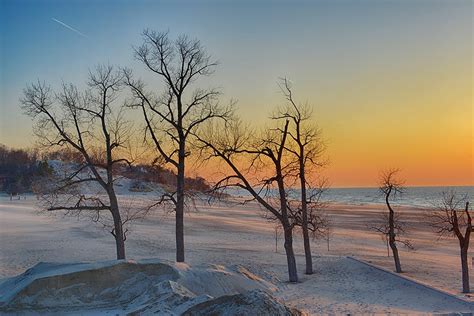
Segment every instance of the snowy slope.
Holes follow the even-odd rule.
[[[232,314],[232,308],[242,311],[252,307],[252,301],[266,314],[288,315],[293,314],[287,307],[264,292],[276,291],[276,288],[267,282],[238,270],[234,271],[221,266],[195,268],[185,264],[178,264],[155,259],[137,261],[106,261],[102,262],[61,264],[55,263],[40,263],[18,276],[6,280],[0,286],[0,312],[11,313],[37,312],[42,313],[73,313],[89,314],[102,313],[125,314],[138,311],[141,315],[153,314],[180,315],[195,305],[209,301],[209,305],[216,309],[220,305],[213,299],[225,295],[227,304],[222,305],[221,314]],[[229,305],[229,298],[232,302],[232,298],[247,299],[243,306],[236,301]],[[261,298],[269,302],[262,305],[262,301],[255,298]],[[272,309],[265,313],[266,305]],[[196,309],[189,314],[196,315]],[[243,295],[241,298],[232,295]],[[256,289],[257,292],[247,293]]]
[[[116,176],[114,179],[115,190],[117,195],[146,195],[151,193],[156,194],[163,191],[162,187],[158,184],[144,181],[139,181],[121,176]],[[60,178],[73,173],[79,168],[76,163],[65,163],[59,160],[49,160],[48,165],[53,169],[55,174]],[[96,195],[104,194],[105,193],[102,187],[96,182],[89,182],[80,184],[80,191],[85,194]],[[77,176],[75,180],[80,179],[88,178],[93,176],[92,172],[88,169],[83,169]],[[106,179],[106,170],[98,169],[100,176]],[[141,190],[135,190],[134,186],[139,182]]]

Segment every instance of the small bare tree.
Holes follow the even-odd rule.
[[[220,191],[230,188],[239,188],[247,191],[251,196],[250,200],[256,201],[268,212],[266,216],[269,220],[278,221],[282,227],[284,238],[284,246],[286,254],[289,278],[289,282],[298,282],[298,277],[295,256],[293,248],[293,233],[294,223],[290,215],[288,196],[288,190],[285,183],[285,178],[287,174],[287,165],[284,160],[285,145],[288,139],[288,129],[289,121],[286,121],[283,127],[268,130],[260,136],[250,135],[249,130],[238,121],[234,121],[218,128],[209,128],[207,133],[197,137],[201,144],[201,150],[206,151],[210,157],[217,157],[229,167],[230,172],[214,185],[214,191]],[[259,169],[264,175],[258,179],[252,177],[259,173]],[[246,166],[241,166],[246,163]]]
[[[314,186],[306,188],[306,196],[307,200],[306,207],[306,220],[308,235],[311,239],[316,240],[324,238],[329,245],[329,238],[331,227],[330,220],[326,212],[327,204],[321,199],[323,194],[327,189],[326,181],[325,179]],[[303,211],[301,200],[297,199],[290,199],[289,202],[290,215],[296,227],[300,228],[303,232],[304,223],[303,216],[304,212]]]
[[[314,240],[323,239],[326,241],[328,250],[329,252],[329,243],[330,237],[333,229],[331,221],[326,211],[328,204],[320,199],[322,194],[327,190],[326,181],[322,181],[317,188],[310,188],[308,196],[308,229],[311,233],[310,235]],[[297,220],[297,224],[299,223]]]
[[[40,81],[27,87],[21,100],[23,110],[36,121],[35,132],[42,147],[47,150],[56,148],[67,149],[79,154],[81,159],[78,163],[71,163],[56,172],[55,176],[46,185],[42,185],[40,192],[44,208],[49,211],[63,210],[70,214],[88,213],[91,218],[100,218],[103,211],[111,215],[113,222],[111,233],[115,237],[117,259],[125,259],[125,233],[123,227],[124,223],[115,191],[113,169],[121,163],[131,163],[122,155],[131,134],[130,126],[124,117],[121,107],[116,110],[115,102],[121,87],[122,75],[110,66],[98,66],[94,72],[90,72],[87,91],[81,93],[73,84],[63,84],[59,93],[54,93],[50,87]],[[96,183],[99,190],[95,192],[88,192]]]
[[[323,222],[316,212],[318,208],[320,195],[324,192],[323,187],[318,186],[322,183],[326,184],[326,181],[321,182],[315,181],[320,168],[326,165],[327,161],[322,157],[325,150],[321,135],[321,131],[312,121],[313,117],[311,108],[306,104],[297,104],[294,99],[291,82],[286,78],[282,78],[279,86],[287,102],[284,106],[280,107],[272,118],[277,120],[282,119],[290,121],[290,125],[288,130],[288,134],[292,141],[286,143],[286,149],[293,157],[293,163],[295,171],[295,176],[299,185],[300,190],[298,220],[296,221],[302,230],[306,264],[305,274],[313,274],[313,269],[310,236],[310,232],[314,232],[322,229]]]
[[[473,229],[471,216],[467,196],[461,198],[453,191],[448,192],[443,192],[442,200],[437,210],[427,213],[430,226],[433,228],[435,233],[442,237],[448,236],[452,237],[456,236],[459,242],[462,272],[462,281],[463,293],[470,293],[469,275],[468,254],[471,233]]]
[[[394,210],[390,202],[398,195],[402,193],[404,189],[403,186],[403,181],[397,178],[399,171],[398,169],[390,169],[382,172],[379,189],[382,194],[383,194],[385,202],[389,212],[384,223],[378,231],[388,236],[388,242],[392,252],[395,264],[396,272],[400,273],[402,272],[399,255],[397,247],[397,235],[402,227],[396,219],[397,218]]]
[[[187,36],[180,36],[175,41],[171,40],[166,32],[162,33],[146,30],[143,33],[143,44],[135,49],[135,57],[141,62],[154,74],[161,78],[164,85],[164,91],[159,95],[146,90],[144,82],[133,78],[131,70],[124,71],[126,85],[130,87],[134,97],[129,106],[140,109],[145,123],[145,138],[150,139],[157,151],[159,158],[176,170],[176,188],[174,192],[167,193],[161,201],[174,205],[176,220],[176,259],[178,263],[185,261],[184,248],[184,213],[186,193],[185,175],[187,159],[190,155],[189,139],[200,125],[214,119],[225,119],[231,114],[231,107],[219,106],[218,99],[220,92],[215,89],[192,88],[198,79],[212,75],[217,64],[206,51],[199,40],[192,39]]]
[[[276,224],[274,227],[275,239],[275,253],[279,252],[278,251],[278,239],[280,238],[281,234],[281,226],[280,224]]]
[[[329,253],[330,249],[330,241],[331,237],[333,234],[333,228],[334,230],[331,220],[328,220],[326,225],[326,229],[323,232],[323,238],[325,239],[327,246],[327,250]]]
[[[387,257],[390,257],[390,231],[391,233],[390,224],[390,215],[384,212],[380,214],[378,219],[372,223],[368,224],[369,229],[370,229],[381,234],[382,239],[387,249]],[[403,220],[399,213],[395,213],[393,217],[393,227],[395,234],[395,242],[403,244],[406,247],[413,250],[414,248],[410,240],[406,238],[403,238],[406,233],[407,225]]]

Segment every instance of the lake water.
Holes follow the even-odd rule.
[[[461,186],[457,187],[406,187],[404,193],[396,197],[393,202],[394,204],[419,207],[432,207],[439,204],[442,197],[442,193],[446,191],[454,191],[460,196],[467,196],[471,201],[474,197],[474,186]],[[334,202],[338,202],[348,204],[375,204],[384,203],[384,199],[377,188],[332,188],[327,191],[324,196],[324,200]]]
[[[472,204],[474,204],[474,186],[452,186],[448,187],[405,187],[403,194],[397,196],[392,200],[392,204],[399,205],[417,207],[435,207],[441,202],[443,192],[452,191],[456,192],[459,197],[467,197]],[[383,195],[379,192],[378,188],[330,188],[322,196],[322,201],[356,205],[367,204],[381,204],[385,203]],[[241,189],[228,189],[227,193],[238,196],[250,196],[249,193]],[[276,190],[270,190],[269,193],[276,198],[278,195]],[[298,189],[291,192],[291,196],[298,196]]]

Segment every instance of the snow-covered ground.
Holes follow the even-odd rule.
[[[329,253],[323,240],[313,244],[315,274],[310,276],[304,275],[304,261],[301,238],[295,238],[300,284],[287,284],[286,264],[281,237],[278,242],[278,252],[275,252],[275,236],[274,225],[263,220],[259,208],[253,204],[242,205],[203,205],[185,217],[186,262],[192,266],[222,266],[231,269],[242,267],[277,287],[273,294],[288,304],[313,314],[341,313],[438,313],[467,311],[474,312],[474,306],[434,292],[389,274],[354,261],[345,256],[354,256],[392,270],[392,258],[387,258],[384,244],[378,235],[367,230],[367,224],[377,211],[378,206],[353,206],[333,205],[330,212],[334,230]],[[69,217],[37,215],[35,211],[35,198],[29,195],[26,200],[9,201],[7,197],[0,197],[0,278],[7,278],[21,273],[39,262],[75,262],[109,260],[115,257],[114,238],[106,231],[90,222]],[[416,251],[401,250],[402,267],[408,276],[459,295],[460,273],[457,244],[455,240],[438,241],[423,222],[420,210],[403,209],[411,225],[411,237]],[[146,219],[135,222],[126,242],[127,257],[132,259],[155,258],[172,261],[174,257],[174,222],[172,216],[157,210]],[[120,197],[132,204],[147,196],[136,195]]]

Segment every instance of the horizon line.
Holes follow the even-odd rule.
[[[450,184],[446,185],[406,185],[403,187],[410,188],[435,188],[444,187],[448,188],[459,187],[474,187],[474,184],[461,185],[457,184]],[[334,187],[330,187],[327,189],[378,189],[378,186],[332,186]]]

